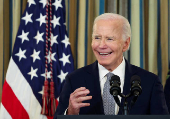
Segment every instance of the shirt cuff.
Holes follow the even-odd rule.
[[[67,108],[64,113],[64,115],[67,115],[67,112],[68,108]]]
[[[64,113],[64,115],[67,115],[67,112],[68,108],[67,108]],[[78,113],[78,115],[79,115],[79,114]]]

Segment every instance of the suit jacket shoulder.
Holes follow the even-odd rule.
[[[140,115],[149,114],[168,114],[167,109],[166,102],[165,104],[165,99],[163,91],[163,87],[161,83],[161,81],[158,76],[154,74],[139,67],[132,65],[126,61],[125,75],[125,79],[123,91],[123,94],[127,95],[130,91],[131,86],[130,82],[131,78],[133,75],[137,75],[140,77],[141,81],[142,92],[140,96],[138,98],[135,104],[131,109],[130,114],[142,114]],[[131,100],[134,98],[132,97],[128,99],[130,106]]]

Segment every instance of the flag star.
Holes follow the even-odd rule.
[[[59,96],[57,99],[59,103]]]
[[[44,93],[44,86],[42,86],[42,90],[38,92],[38,93],[43,95]]]
[[[54,57],[56,53],[57,52],[53,53],[52,52],[51,59],[54,61],[56,61],[55,57]]]
[[[65,78],[68,73],[69,72],[64,73],[61,69],[61,72],[59,76],[58,74],[58,78],[60,78],[62,84],[62,82],[63,82]]]
[[[18,54],[17,52],[17,54],[14,54],[19,57],[19,61],[23,58],[27,59],[26,58],[25,54],[26,50],[24,50],[22,51],[20,47]]]
[[[45,19],[46,17],[46,15],[43,16],[40,12],[40,18],[39,18],[35,20],[40,22],[40,26],[43,24],[41,23],[46,23]]]
[[[28,0],[29,6],[30,8],[31,4],[36,4],[34,0]]]
[[[47,72],[47,78],[50,79],[51,79],[51,71]],[[45,77],[45,73],[43,74],[40,75],[44,77]]]
[[[58,35],[54,36],[53,35],[52,33],[51,35],[51,45],[52,47],[54,43],[58,44],[57,39]],[[49,40],[50,42],[50,39]]]
[[[33,61],[34,63],[36,59],[39,59],[40,61],[40,59],[39,55],[40,51],[36,52],[35,48],[34,51],[32,55],[30,56],[33,57]]]
[[[23,17],[22,18],[24,21],[25,19],[25,25],[29,22],[33,22],[31,18],[31,16],[34,14],[28,14],[26,11],[26,15]]]
[[[66,47],[70,44],[69,39],[65,34],[65,39],[61,41],[61,42],[65,44],[65,48],[68,48]]]
[[[18,37],[22,39],[22,44],[24,41],[25,40],[29,41],[28,37],[27,37],[29,33],[30,32],[25,33],[23,29],[22,31],[22,35],[18,36]]]
[[[47,0],[40,0],[39,2],[43,4],[43,8],[46,6],[47,2]]]
[[[62,0],[55,0],[55,2],[51,5],[54,5],[56,9],[56,12],[59,7],[63,8],[62,3],[61,5]]]
[[[51,54],[51,60],[56,61],[55,57],[54,57],[56,53],[57,52]],[[48,63],[50,63],[50,52],[49,50],[48,56],[44,56],[48,59]]]
[[[44,33],[39,33],[39,31],[37,31],[37,35],[34,37],[37,41],[37,45],[39,42],[40,41],[44,41],[42,37]]]
[[[31,67],[31,71],[27,74],[31,75],[31,79],[32,81],[33,77],[38,77],[36,73],[38,69],[37,67],[35,70]]]
[[[66,23],[67,22],[63,23],[66,27]]]
[[[58,25],[60,26],[59,19],[60,21],[60,17],[56,18],[56,16],[54,14],[53,20],[50,22],[53,23],[53,28],[57,27],[55,26]]]
[[[67,57],[63,52],[63,57],[59,59],[59,60],[63,62],[63,66],[65,66],[66,63],[71,63],[69,60],[69,56],[71,55],[67,55]]]

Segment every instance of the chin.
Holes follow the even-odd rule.
[[[108,62],[98,61],[100,65],[104,66],[102,67],[109,66],[109,63]]]

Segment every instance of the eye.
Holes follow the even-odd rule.
[[[95,36],[96,41],[97,40],[102,38],[101,37]]]
[[[115,39],[111,38],[107,38],[107,40],[108,40],[110,41]]]
[[[112,38],[108,38],[107,40],[114,40]]]
[[[114,41],[115,39],[115,37],[107,37],[106,39],[109,41]]]

